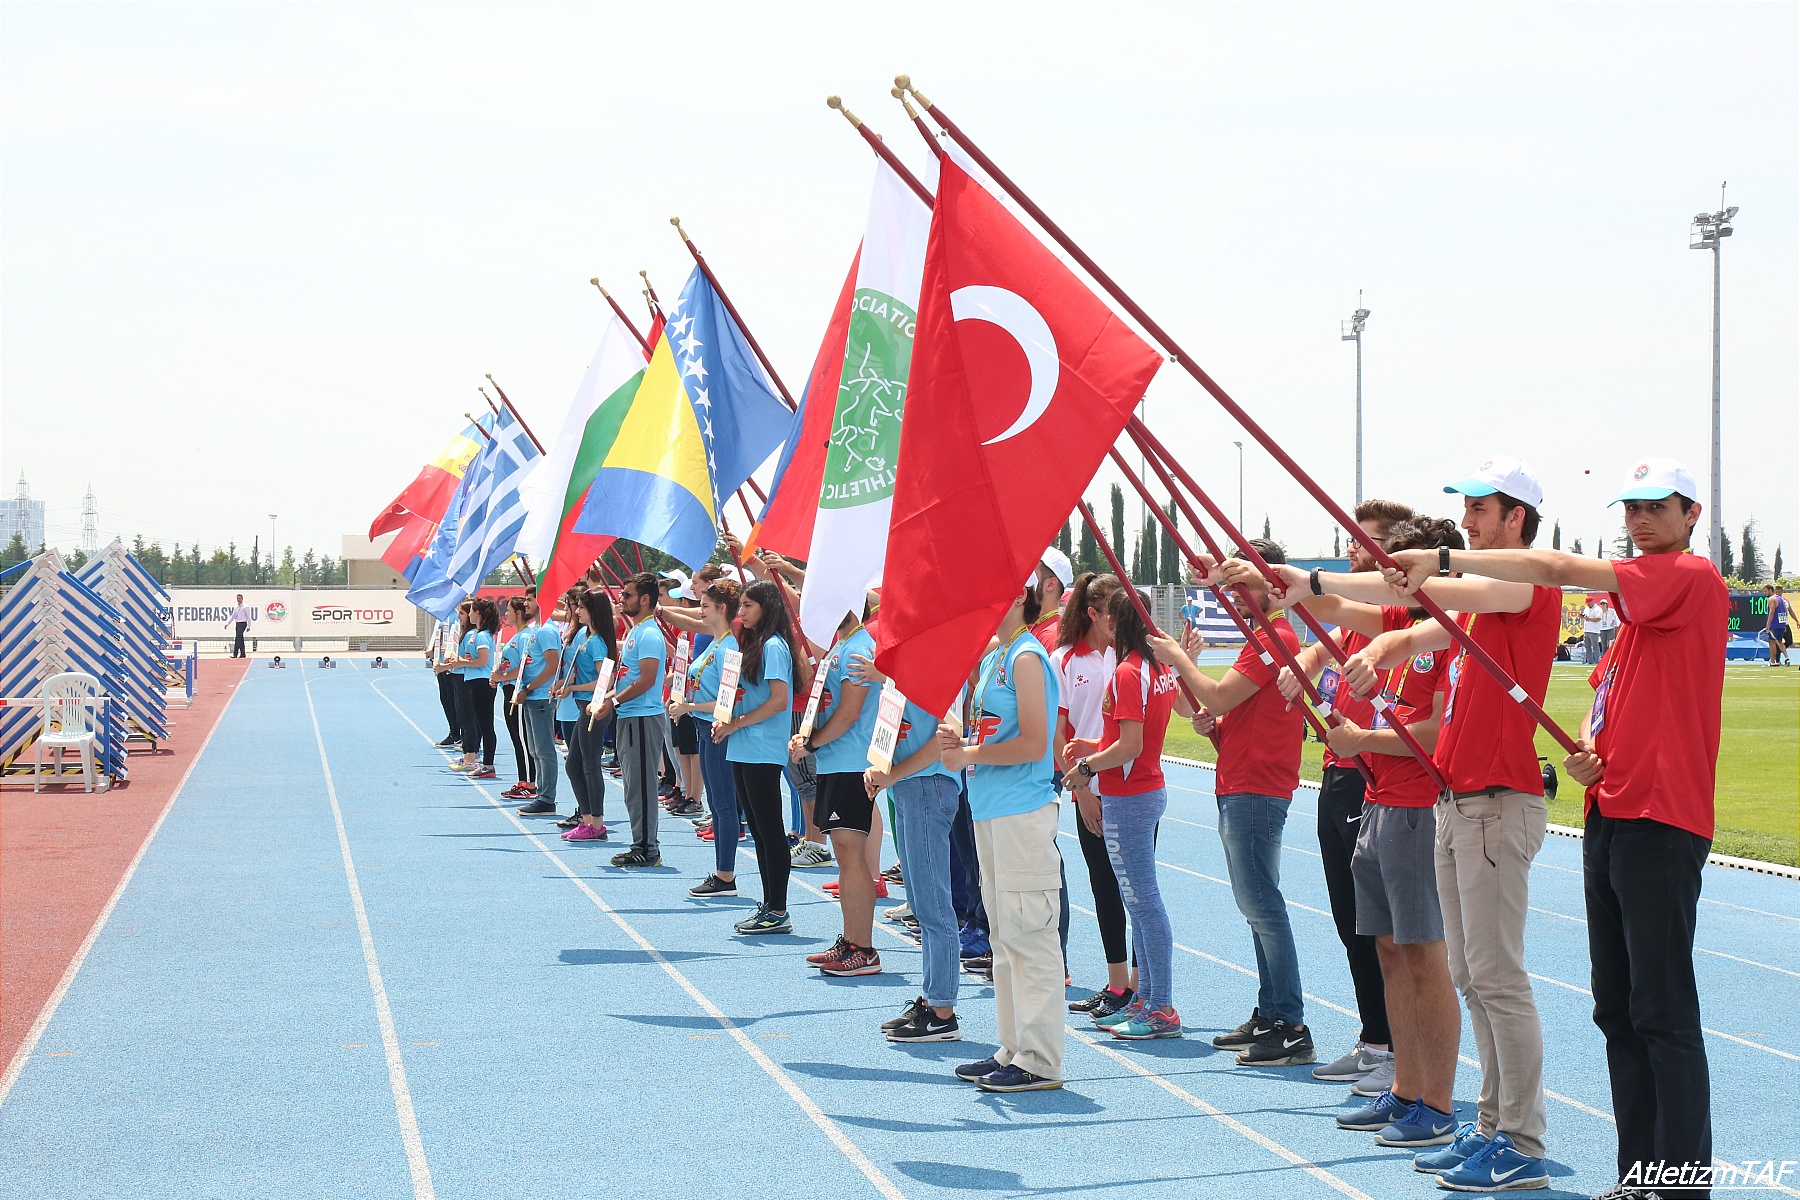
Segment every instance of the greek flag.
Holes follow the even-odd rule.
[[[1200,630],[1203,641],[1209,644],[1234,644],[1243,642],[1243,635],[1224,608],[1209,589],[1186,588],[1186,605],[1200,609],[1194,624]]]
[[[407,598],[439,620],[449,620],[462,600],[478,590],[483,579],[510,557],[527,514],[520,497],[520,486],[539,453],[524,428],[506,409],[495,420],[491,438],[487,440],[466,472],[452,506],[454,521],[447,516],[425,560],[420,565]]]

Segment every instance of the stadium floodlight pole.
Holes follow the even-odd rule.
[[[1306,673],[1300,670],[1296,658],[1276,633],[1273,619],[1257,605],[1246,587],[1239,585],[1236,590],[1243,603],[1243,611],[1249,612],[1271,635],[1271,642],[1311,703],[1323,709],[1330,724],[1341,724],[1341,719],[1326,703]],[[1198,555],[1161,506],[1155,501],[1141,477],[1134,472],[1115,446],[1107,451],[1117,466],[1189,563],[1203,577],[1207,573]],[[1257,643],[1250,625],[1217,585],[1208,587],[1272,674],[1278,674],[1280,669],[1266,648]],[[1320,740],[1328,738],[1326,725],[1311,706],[1300,704],[1302,714]],[[1214,560],[1223,560],[1216,552],[1217,547],[1204,525],[1189,518],[1195,529],[1214,552]],[[1353,760],[1369,785],[1373,786],[1375,778],[1359,754]],[[1178,506],[1182,500],[1158,462],[1157,470]],[[1146,463],[1150,463],[1150,455],[1144,443],[1137,442]]]
[[[1149,435],[1146,428],[1140,425],[1127,429],[1180,510],[1189,520],[1216,560],[1224,557],[1221,547],[1182,493],[1164,460],[1168,452]],[[1447,785],[1432,757],[1404,724],[1390,721],[1390,725],[1440,791]],[[1340,643],[1304,605],[1294,604],[1289,607],[1314,634],[1335,662],[1342,664],[1349,658]],[[1287,665],[1309,695],[1325,712],[1328,720],[1335,725],[1343,721],[1334,706],[1327,704],[1298,667],[1296,660],[1277,639],[1279,649]],[[1243,546],[1246,558],[1272,585],[1277,582],[1267,564],[1237,529],[1233,529],[1221,516],[1218,522],[1228,538],[1234,538]],[[1390,705],[1378,693],[1371,701],[1377,711],[1386,713]],[[1210,499],[1195,489],[1196,498],[1211,512],[1217,511]]]
[[[1725,540],[1722,511],[1721,384],[1721,266],[1720,253],[1723,239],[1734,233],[1731,223],[1740,209],[1734,206],[1727,208],[1724,204],[1726,183],[1721,182],[1721,209],[1712,213],[1698,213],[1692,219],[1690,230],[1690,249],[1711,251],[1714,259],[1712,341],[1711,477],[1709,493],[1710,518],[1709,526],[1710,558],[1723,573]]]
[[[1362,362],[1363,351],[1362,337],[1367,319],[1371,312],[1361,305],[1362,292],[1359,288],[1358,309],[1353,313],[1351,318],[1341,324],[1341,341],[1354,341],[1356,346],[1355,389],[1355,456],[1354,501],[1359,506],[1363,500],[1363,429]]]
[[[490,373],[485,376],[494,387],[505,407],[524,430],[540,455],[546,453],[543,443],[538,439],[522,416]]]
[[[1378,540],[1372,537],[1205,371],[1074,241],[940,109],[914,87],[906,75],[896,76],[895,86],[911,94],[973,160],[1172,358],[1255,440],[1384,568],[1395,568],[1395,562]],[[1461,628],[1423,588],[1414,594],[1415,600],[1533,719],[1570,753],[1578,752],[1576,743],[1469,632]]]
[[[647,359],[651,352],[651,347],[617,302],[604,287],[599,284],[597,277],[592,277],[590,282],[599,292],[640,345]]]
[[[697,246],[682,226],[679,217],[671,216],[670,223],[674,226],[697,265],[744,336],[747,342],[773,383],[777,392],[790,412],[796,411],[796,405],[768,357],[728,296]]]

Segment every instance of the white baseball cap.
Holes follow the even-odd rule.
[[[1518,459],[1502,455],[1493,455],[1483,462],[1474,476],[1446,486],[1442,491],[1477,497],[1503,493],[1533,508],[1541,507],[1543,494],[1542,487],[1534,471],[1526,464]]]
[[[1052,571],[1062,587],[1066,588],[1072,584],[1074,577],[1072,564],[1068,556],[1054,545],[1045,550],[1041,559],[1041,565]]]
[[[693,597],[690,578],[679,570],[672,569],[662,572],[660,577],[662,581],[675,583],[672,595],[676,597]]]
[[[1673,494],[1679,494],[1691,500],[1697,498],[1697,484],[1691,472],[1683,465],[1671,459],[1651,457],[1640,460],[1630,472],[1622,491],[1610,502],[1609,506],[1633,500],[1664,499]]]

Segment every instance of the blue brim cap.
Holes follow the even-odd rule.
[[[1458,493],[1478,497],[1492,495],[1498,492],[1497,488],[1478,479],[1471,478],[1459,482],[1444,486],[1443,491],[1447,493]]]
[[[1627,489],[1608,503],[1608,507],[1629,501],[1638,500],[1658,500],[1665,499],[1676,494],[1675,489],[1655,486]]]

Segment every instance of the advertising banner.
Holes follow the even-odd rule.
[[[175,637],[228,638],[235,631],[230,619],[240,593],[253,618],[247,633],[250,638],[275,639],[413,637],[417,631],[417,612],[402,589],[340,589],[184,588],[171,588]]]

